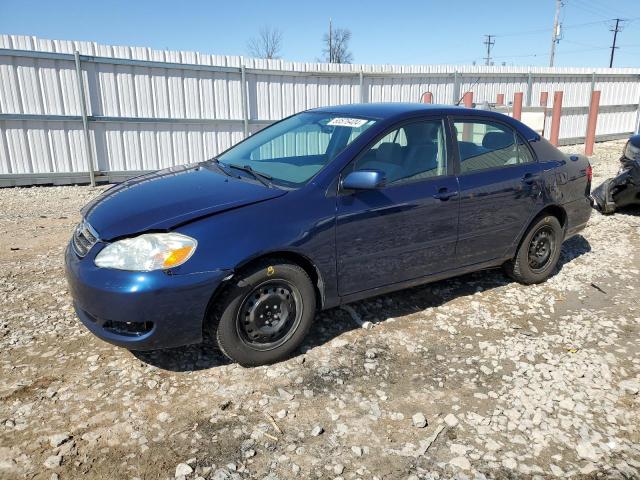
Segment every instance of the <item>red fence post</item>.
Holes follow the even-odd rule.
[[[496,105],[499,106],[503,106],[504,104],[504,94],[502,93],[498,93],[497,96],[496,101]]]
[[[521,92],[517,92],[514,94],[513,109],[513,118],[517,120],[521,120],[522,112],[523,97],[523,93]]]
[[[562,91],[556,91],[554,94],[553,106],[551,128],[550,137],[550,141],[554,146],[558,146],[560,127],[563,93]]]
[[[463,141],[471,141],[473,134],[472,125],[469,123],[465,123],[463,127],[462,138]],[[466,108],[473,108],[473,92],[466,92],[463,97],[463,103]]]
[[[587,126],[585,142],[585,155],[589,156],[593,155],[594,146],[596,134],[597,119],[599,110],[600,97],[601,93],[600,91],[592,91]]]
[[[422,104],[423,103],[428,104],[432,104],[433,102],[433,96],[432,92],[424,92],[421,97]]]
[[[463,103],[466,108],[472,108],[473,106],[473,92],[466,92],[463,97]]]
[[[548,101],[548,92],[544,91],[540,93],[540,106],[543,107],[547,107]]]

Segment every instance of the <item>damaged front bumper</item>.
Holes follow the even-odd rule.
[[[82,324],[99,338],[112,344],[132,350],[150,350],[174,347],[200,342],[210,299],[229,271],[223,270],[177,275],[171,275],[164,271],[135,272],[101,268],[94,266],[95,249],[83,258],[78,257],[69,245],[65,255],[66,275],[75,310]]]

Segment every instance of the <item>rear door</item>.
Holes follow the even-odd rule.
[[[392,128],[368,148],[345,169],[343,177],[352,171],[376,169],[385,172],[387,185],[375,190],[339,191],[337,199],[337,215],[336,242],[339,279],[338,284],[340,296],[376,288],[420,277],[452,268],[455,256],[458,222],[458,185],[447,153],[452,148],[446,122],[441,118],[413,120]]]
[[[470,265],[504,257],[509,248],[528,223],[537,203],[541,201],[542,184],[541,168],[529,146],[511,126],[492,120],[486,120],[475,117],[453,117],[452,124],[458,161],[456,167],[460,189],[460,223],[457,248],[457,262],[459,266]]]

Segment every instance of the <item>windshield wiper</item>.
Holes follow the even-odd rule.
[[[233,168],[249,173],[256,179],[266,186],[270,188],[272,184],[271,180],[274,178],[269,175],[254,170],[250,165],[246,165],[242,166],[234,164],[223,164],[231,168]]]

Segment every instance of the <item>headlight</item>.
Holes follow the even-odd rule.
[[[99,267],[135,271],[147,271],[172,268],[185,263],[195,251],[197,244],[196,239],[177,233],[153,233],[114,242],[101,250],[95,259],[95,265]]]
[[[624,154],[625,157],[631,160],[640,160],[640,147],[634,146],[631,142],[627,142],[625,149]]]

